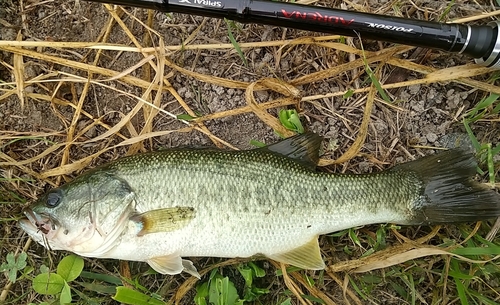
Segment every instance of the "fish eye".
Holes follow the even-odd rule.
[[[52,208],[56,207],[60,204],[61,200],[61,196],[62,197],[59,191],[53,191],[47,194],[46,206],[50,208]]]

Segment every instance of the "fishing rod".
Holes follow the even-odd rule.
[[[474,58],[476,63],[488,67],[500,69],[500,36],[499,32],[500,22],[494,21],[482,26],[443,23],[365,13],[285,2],[278,2],[266,0],[89,0],[91,1],[138,7],[173,13],[182,13],[210,17],[231,19],[243,23],[255,23],[349,36],[359,36],[363,38],[441,50],[464,54]]]

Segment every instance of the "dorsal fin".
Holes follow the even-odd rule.
[[[317,165],[319,158],[319,149],[323,138],[315,133],[311,132],[306,132],[306,133],[294,136],[262,148],[260,149],[269,151],[291,158],[308,167],[314,169]]]

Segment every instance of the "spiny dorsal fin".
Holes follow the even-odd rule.
[[[195,216],[195,210],[191,207],[170,207],[172,208],[159,209],[146,212],[132,217],[131,220],[140,224],[141,231],[136,236],[141,236],[152,233],[163,232],[170,232],[185,227]]]
[[[305,269],[312,270],[322,270],[326,267],[321,255],[317,236],[309,242],[295,249],[288,252],[270,255],[267,256],[274,260],[288,264]]]
[[[320,145],[322,141],[322,137],[312,132],[306,132],[306,133],[294,136],[286,139],[274,144],[261,148],[260,149],[274,152],[293,159],[306,166],[314,169],[317,165],[319,158],[319,153]]]

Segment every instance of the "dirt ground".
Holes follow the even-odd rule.
[[[337,38],[326,34],[254,24],[237,24],[231,31],[242,49],[246,64],[232,45],[228,33],[228,24],[224,20],[179,14],[169,14],[128,7],[124,11],[116,7],[78,0],[0,0],[0,41],[21,41],[33,44],[0,44],[0,189],[6,198],[0,199],[1,241],[0,260],[12,251],[21,251],[29,238],[14,224],[25,202],[33,200],[48,188],[70,180],[84,170],[127,154],[178,146],[216,146],[226,149],[249,149],[251,139],[272,144],[280,139],[274,131],[278,109],[297,109],[306,128],[324,136],[322,164],[330,164],[326,170],[336,172],[365,173],[376,171],[435,152],[436,147],[449,146],[449,135],[464,134],[463,117],[470,109],[491,92],[500,94],[497,84],[498,72],[481,70],[472,65],[471,59],[461,55],[366,40]],[[421,19],[448,21],[494,11],[495,7],[485,1],[417,1],[411,3],[392,1],[312,1],[318,5]],[[368,52],[381,52],[388,55],[369,64],[382,85],[396,84],[387,90],[391,102],[384,101],[372,88],[363,63],[347,67],[361,58],[361,46]],[[481,143],[491,143],[494,148],[500,141],[500,124],[497,116],[488,116],[472,125],[472,131]],[[16,303],[14,296],[24,295],[30,301],[41,301],[25,281],[9,286],[7,302]],[[381,303],[403,304],[407,302],[382,286],[372,294]],[[346,303],[341,286],[330,278],[322,289],[337,303]],[[34,267],[46,261],[47,251],[32,243],[27,250]],[[350,257],[329,247],[325,238],[325,253],[334,255],[330,263],[358,257],[362,251]],[[278,92],[269,89],[259,90],[258,86],[267,86],[263,79],[271,79],[287,88]],[[168,301],[183,277],[171,277],[173,284],[164,296]],[[93,48],[62,44],[65,42],[104,43]],[[181,122],[175,116],[188,113],[199,120]],[[106,262],[105,272],[117,272],[117,264]],[[8,286],[6,278],[0,276],[0,288]],[[255,104],[245,96],[247,90],[255,97]],[[279,99],[266,110],[260,105]],[[494,19],[486,17],[474,22],[482,24]],[[432,304],[431,292],[421,298]],[[431,229],[423,229],[415,235],[425,235]],[[257,82],[257,90],[248,89],[252,82]],[[208,266],[214,261],[207,259],[199,262]],[[366,107],[372,101],[374,107],[366,114]],[[351,97],[343,96],[349,90],[355,90]],[[347,47],[343,49],[331,43],[339,43]],[[182,302],[189,304],[189,293]],[[97,264],[95,260],[88,260],[88,265]],[[363,122],[367,123],[363,140]],[[143,101],[153,104],[156,108],[145,105]],[[360,150],[352,150],[359,142]]]

